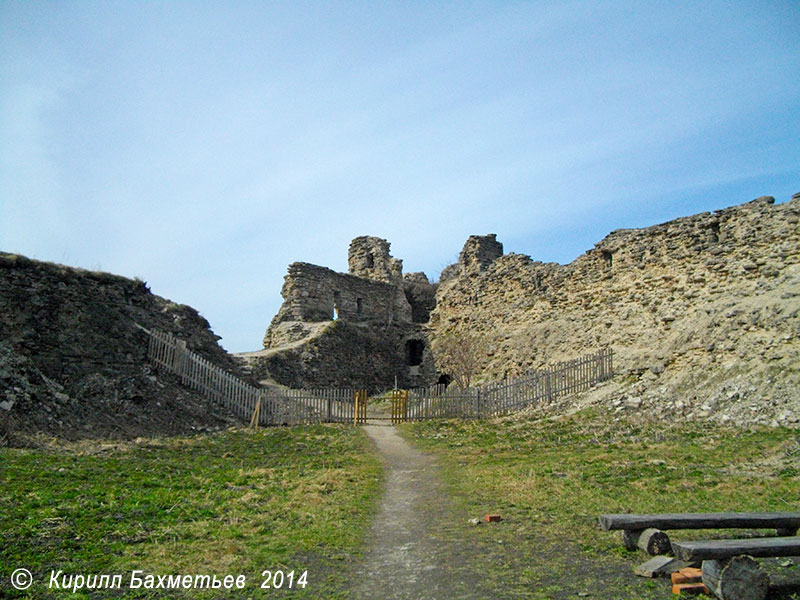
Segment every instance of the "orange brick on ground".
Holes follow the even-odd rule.
[[[502,520],[501,516],[495,514],[485,515],[485,520],[488,522],[498,522]]]
[[[710,592],[704,584],[700,583],[681,583],[672,585],[672,593],[679,596],[684,594],[691,595],[703,594],[710,595]]]
[[[702,582],[702,570],[695,568],[685,568],[671,575],[671,580],[673,584],[693,583]]]
[[[694,567],[686,567],[678,571],[688,577],[702,577],[702,569]]]

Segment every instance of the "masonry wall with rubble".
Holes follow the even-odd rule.
[[[422,273],[402,274],[402,260],[390,257],[388,241],[366,236],[353,239],[349,249],[349,273],[337,273],[327,268],[306,263],[294,263],[289,267],[282,290],[284,302],[264,335],[264,350],[238,355],[246,360],[255,376],[292,387],[365,387],[372,391],[380,391],[394,386],[413,387],[435,382],[438,376],[424,327],[435,302],[435,288]]]
[[[290,267],[283,290],[285,302],[265,335],[265,350],[256,353],[257,374],[294,386],[359,385],[381,390],[397,383],[404,387],[433,383],[442,377],[430,348],[437,336],[452,332],[478,337],[480,370],[476,380],[496,380],[609,347],[614,350],[617,379],[590,394],[590,401],[615,411],[637,411],[650,418],[708,418],[745,424],[800,425],[800,196],[780,205],[768,196],[747,203],[639,229],[616,230],[570,264],[543,263],[521,254],[505,253],[495,234],[469,236],[456,263],[444,269],[435,287],[423,274],[402,274],[402,262],[389,256],[389,242],[376,238],[356,238],[351,245],[348,275],[297,262]]]
[[[634,410],[652,418],[710,418],[747,424],[800,426],[800,196],[779,205],[769,196],[745,204],[687,217],[646,228],[615,231],[570,264],[541,263],[521,254],[502,254],[491,235],[471,238],[461,260],[444,271],[429,325],[431,336],[444,331],[464,331],[481,337],[482,379],[497,379],[611,346],[619,379],[600,390],[596,401],[615,410]]]
[[[0,444],[24,445],[29,434],[57,435],[69,439],[89,437],[131,437],[164,433],[187,433],[227,426],[230,415],[180,385],[174,377],[153,371],[146,356],[148,336],[135,325],[170,332],[187,342],[188,347],[226,370],[237,371],[232,358],[221,348],[207,321],[189,306],[177,304],[152,294],[143,281],[28,259],[22,256],[0,252]]]

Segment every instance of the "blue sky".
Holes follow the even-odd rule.
[[[767,194],[786,202],[800,187],[800,2],[792,1],[622,2],[132,2],[0,2],[0,250],[145,279],[155,293],[199,309],[230,351],[255,350],[281,302],[280,289],[289,262],[306,261],[346,272],[348,242],[359,234],[386,237],[407,271],[423,271],[434,277],[456,257],[468,235],[495,232],[506,248],[545,261],[570,262],[616,228],[649,226],[676,217],[733,205]]]

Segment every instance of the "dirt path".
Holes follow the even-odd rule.
[[[376,516],[372,530],[372,541],[362,564],[358,570],[354,589],[356,598],[408,599],[491,598],[475,586],[479,583],[471,572],[469,550],[454,542],[453,528],[461,526],[466,519],[455,516],[450,500],[438,475],[435,459],[413,448],[398,435],[394,427],[367,425],[365,429],[386,462],[387,475],[385,492],[380,511]]]
[[[354,569],[347,597],[360,599],[457,600],[516,600],[566,600],[583,597],[602,599],[637,598],[664,598],[669,589],[667,583],[661,586],[630,574],[635,562],[614,556],[591,558],[567,535],[554,539],[541,535],[530,515],[516,513],[509,505],[501,523],[472,526],[468,520],[482,514],[465,514],[464,504],[451,498],[436,458],[412,447],[390,426],[366,425],[365,429],[385,461],[386,487],[380,509],[373,522],[370,541],[363,561]]]

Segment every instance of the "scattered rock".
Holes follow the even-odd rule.
[[[642,405],[642,399],[639,397],[634,397],[628,399],[625,404],[628,408],[635,409],[639,409]]]
[[[651,366],[650,370],[653,374],[658,375],[662,374],[665,370],[665,366],[662,363],[658,363]]]

